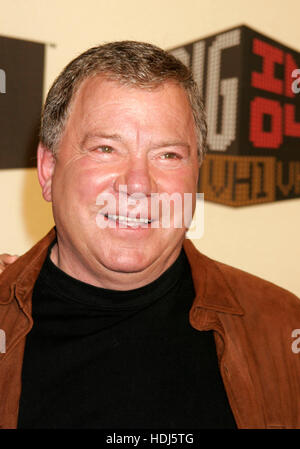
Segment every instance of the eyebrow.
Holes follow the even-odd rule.
[[[121,141],[122,139],[121,135],[117,134],[108,134],[102,133],[92,134],[88,133],[88,134],[84,136],[84,137],[80,143],[81,147],[85,145],[88,140],[98,138],[110,139],[112,140]]]
[[[116,133],[112,134],[101,133],[93,134],[88,133],[82,140],[81,143],[81,147],[85,145],[88,140],[93,139],[100,138],[109,139],[121,142],[123,139],[121,135]],[[187,142],[181,141],[162,141],[156,144],[152,145],[151,146],[151,150],[156,150],[154,149],[173,147],[179,147],[179,146],[187,148],[187,149],[190,154],[190,146]]]
[[[151,149],[155,149],[171,147],[179,147],[177,146],[186,147],[190,152],[190,146],[188,143],[180,141],[163,141],[151,146]]]

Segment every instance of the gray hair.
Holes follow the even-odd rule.
[[[141,88],[153,89],[167,81],[175,81],[185,89],[191,106],[195,123],[197,136],[199,161],[201,163],[203,159],[206,147],[207,128],[203,102],[199,93],[198,87],[192,76],[191,70],[171,54],[151,44],[132,41],[121,41],[106,44],[91,48],[80,55],[68,64],[54,82],[48,93],[42,113],[40,140],[46,147],[56,154],[69,112],[71,103],[82,82],[86,79],[98,75],[102,75],[107,79],[129,86]]]

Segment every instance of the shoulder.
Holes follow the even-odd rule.
[[[25,290],[33,285],[39,273],[47,254],[48,248],[55,237],[55,231],[53,228],[49,233],[28,251],[28,252],[21,256],[13,263],[6,268],[0,276],[0,304],[5,304],[12,295],[11,288],[16,285]]]
[[[272,341],[281,338],[287,339],[291,334],[294,329],[300,328],[300,298],[287,290],[273,283],[254,275],[239,269],[217,261],[210,259],[211,262],[219,272],[231,293],[243,311],[243,323],[251,334],[257,334],[255,338],[259,340],[259,335],[272,335]]]
[[[235,305],[237,311],[239,307],[244,313],[256,316],[258,313],[260,317],[265,316],[269,317],[280,314],[296,315],[300,327],[300,298],[287,290],[271,282],[237,268],[213,259],[201,253],[195,247],[190,241],[185,241],[183,246],[188,257],[192,272],[194,282],[198,283],[203,282],[206,284],[203,292],[203,303],[207,305],[214,303]]]
[[[293,308],[300,312],[300,298],[287,290],[271,282],[237,268],[231,266],[214,260],[213,262],[224,278],[232,292],[240,303],[242,307],[254,302],[256,306],[265,307],[283,307],[284,309]]]

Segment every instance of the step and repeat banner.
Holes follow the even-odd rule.
[[[38,140],[39,125],[43,98],[44,58],[45,52],[45,48],[44,44],[0,36],[0,169],[21,168],[33,167],[36,166],[36,151]]]
[[[204,192],[205,199],[211,201],[231,206],[240,206],[270,202],[300,197],[300,53],[245,26],[241,26],[170,50],[170,52],[191,67],[205,103],[208,125],[208,151],[204,162],[200,170],[199,192]]]
[[[199,192],[204,192],[206,200],[233,206],[241,206],[300,197],[300,53],[245,26],[241,26],[170,50],[176,56],[191,67],[205,102],[208,124],[208,152],[200,171]],[[36,151],[43,94],[44,62],[45,50],[44,44],[0,36],[0,169],[34,167],[36,163]]]

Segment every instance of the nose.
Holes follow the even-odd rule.
[[[153,177],[150,172],[147,160],[143,159],[143,160],[136,158],[131,158],[126,168],[118,177],[115,182],[115,190],[119,192],[126,191],[128,195],[134,194],[137,198],[139,195],[144,196],[150,196],[150,194],[157,191],[157,187]]]

